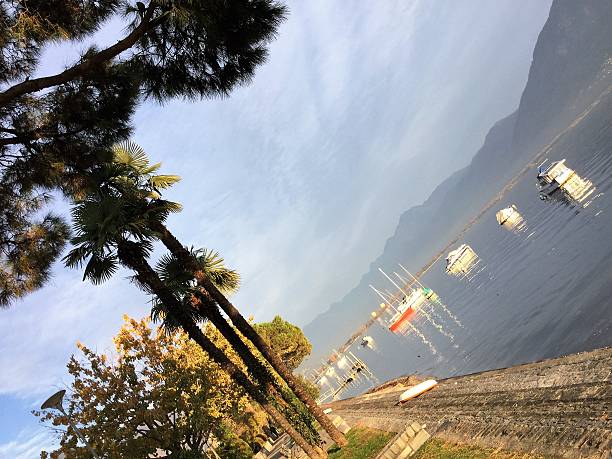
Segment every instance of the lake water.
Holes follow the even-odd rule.
[[[507,366],[612,345],[612,189],[612,125],[609,106],[607,112],[602,108],[560,139],[546,155],[552,161],[566,158],[566,164],[584,179],[591,181],[596,189],[583,204],[588,203],[586,207],[553,200],[540,200],[536,179],[537,171],[533,169],[452,248],[467,242],[480,257],[480,263],[470,275],[470,280],[452,277],[445,273],[445,259],[440,260],[421,278],[424,285],[433,289],[459,322],[461,327],[439,306],[434,306],[429,315],[442,331],[424,317],[417,317],[413,323],[430,345],[411,332],[408,336],[396,336],[381,325],[373,325],[366,333],[374,338],[375,350],[362,348],[357,341],[349,350],[364,361],[380,381],[415,372],[440,378]],[[495,212],[514,203],[525,219],[527,228],[516,235],[497,224]],[[366,391],[374,382],[364,381],[341,394],[343,398]],[[381,276],[381,283],[393,291],[397,290]],[[372,293],[372,309],[381,302]]]

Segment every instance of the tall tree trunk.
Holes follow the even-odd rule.
[[[208,296],[205,291],[200,294],[191,297],[191,304],[205,315],[221,334],[225,338],[248,368],[254,378],[260,382],[268,393],[272,395],[280,401],[285,401],[285,405],[290,409],[295,410],[297,409],[293,401],[285,396],[282,388],[277,379],[268,369],[253,353],[236,331],[221,314],[216,303]],[[319,440],[317,431],[312,431],[316,439]]]
[[[347,441],[343,434],[335,427],[327,415],[325,415],[319,406],[306,392],[303,387],[284,364],[278,355],[272,350],[251,325],[215,286],[204,271],[200,269],[196,260],[192,255],[165,226],[163,223],[159,222],[152,227],[159,235],[162,242],[168,249],[186,268],[192,272],[199,286],[206,290],[228,316],[236,327],[258,350],[284,380],[295,394],[309,409],[313,415],[338,446],[345,446]]]
[[[193,340],[226,372],[272,417],[304,451],[308,456],[314,459],[320,459],[320,455],[315,450],[294,428],[286,419],[271,403],[268,399],[228,357],[207,337],[193,320],[186,314],[182,305],[172,293],[164,284],[148,263],[135,243],[127,241],[123,241],[118,244],[118,256],[121,263],[136,272],[138,281],[145,286],[164,303],[172,317],[176,319],[187,334]]]

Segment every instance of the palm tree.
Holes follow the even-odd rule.
[[[117,252],[118,260],[125,266],[136,272],[136,281],[159,299],[165,305],[168,317],[180,325],[183,330],[231,377],[259,404],[304,451],[310,458],[319,459],[320,455],[300,434],[274,406],[263,392],[256,387],[242,371],[207,337],[197,325],[189,311],[180,302],[173,293],[161,280],[157,274],[148,264],[146,258],[147,249],[138,243],[124,240],[117,243]]]
[[[224,260],[217,251],[211,250],[204,248],[196,249],[192,247],[188,249],[191,255],[196,261],[199,267],[209,275],[218,289],[228,296],[237,292],[240,287],[240,276],[238,272],[227,267]],[[157,263],[156,270],[164,282],[176,289],[193,288],[193,277],[176,258],[171,254],[164,254]]]
[[[330,436],[334,442],[340,446],[345,446],[347,441],[342,433],[338,430],[316,402],[305,390],[300,382],[285,365],[282,360],[261,337],[252,326],[241,314],[238,310],[214,284],[213,277],[199,266],[197,258],[186,248],[180,242],[169,230],[164,224],[165,219],[150,219],[149,232],[153,232],[162,242],[180,265],[190,273],[201,288],[200,295],[205,297],[204,305],[207,311],[211,309],[216,310],[215,303],[228,315],[233,325],[249,340],[301,401]],[[149,171],[138,162],[130,161],[123,156],[123,163],[129,163],[132,168],[131,174],[136,176],[134,182],[137,187],[147,185]],[[133,149],[138,152],[138,159],[146,158],[144,151],[135,144],[131,144]],[[147,194],[146,186],[140,194]],[[209,316],[208,312],[204,312],[204,317]]]
[[[277,410],[263,393],[202,333],[196,323],[201,317],[196,309],[184,305],[148,264],[146,260],[152,249],[151,239],[156,235],[151,229],[152,221],[164,221],[170,213],[180,210],[179,204],[161,199],[160,190],[169,187],[179,179],[175,176],[153,175],[160,165],[150,165],[141,148],[131,142],[115,146],[115,162],[101,166],[95,175],[90,176],[91,182],[88,193],[73,207],[74,235],[72,241],[75,246],[65,258],[66,265],[72,267],[84,267],[84,276],[95,284],[105,281],[115,273],[120,264],[137,272],[135,280],[148,292],[156,296],[159,304],[163,304],[167,318],[183,329],[223,368],[231,375],[294,440],[310,457],[320,457],[317,453]],[[225,280],[227,286],[236,282],[236,276],[213,269],[219,280]],[[223,328],[223,322],[233,331],[220,315],[212,322]],[[263,388],[268,388],[270,383],[263,380]],[[194,259],[198,261],[198,254],[194,252]],[[212,267],[219,268],[218,263]]]
[[[192,273],[197,283],[209,296],[210,300],[206,304],[217,304],[228,316],[234,325],[246,338],[250,340],[257,349],[292,390],[302,403],[306,405],[315,418],[330,436],[335,443],[340,446],[345,446],[347,441],[343,434],[338,430],[316,402],[305,390],[303,386],[285,365],[280,357],[276,354],[238,310],[214,284],[212,280],[205,271],[199,268],[197,262],[191,254],[165,226],[162,221],[153,221],[152,229],[158,232],[160,240],[182,265]]]
[[[290,395],[280,382],[270,371],[266,365],[257,358],[246,344],[243,339],[221,314],[215,302],[204,292],[193,282],[193,277],[173,255],[164,255],[157,264],[156,269],[165,285],[171,289],[185,308],[190,310],[195,319],[209,320],[234,349],[255,379],[261,381],[267,393],[271,394],[280,404],[281,410],[289,415],[302,412],[300,402]],[[191,249],[190,253],[197,260],[199,268],[208,273],[216,287],[228,294],[237,291],[239,284],[239,276],[237,272],[227,268],[218,253],[204,249],[198,250]],[[154,320],[162,320],[165,328],[171,331],[181,326],[170,316],[164,303],[158,299],[153,300],[152,316]],[[313,424],[314,419],[308,415],[305,423],[299,416],[294,416],[297,430],[312,443],[320,445],[320,437]]]

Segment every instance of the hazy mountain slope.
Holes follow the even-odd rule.
[[[497,122],[490,130],[481,149],[477,152],[469,166],[454,174],[438,186],[424,204],[412,208],[402,214],[395,232],[388,240],[382,254],[375,260],[354,289],[307,325],[303,329],[314,345],[312,361],[316,362],[345,341],[367,317],[377,301],[368,287],[370,283],[380,285],[381,275],[377,272],[377,267],[396,266],[400,262],[415,271],[446,245],[478,210],[534,155],[535,149],[568,124],[610,84],[612,79],[612,2],[595,0],[580,2],[557,0],[552,5],[549,17],[537,41],[528,80],[517,112]]]
[[[377,300],[368,284],[381,286],[381,275],[378,271],[378,267],[396,267],[398,262],[415,271],[443,246],[489,198],[489,190],[498,188],[499,184],[488,170],[488,160],[492,157],[508,158],[507,147],[511,144],[515,115],[511,115],[498,123],[490,130],[482,147],[472,161],[471,165],[457,172],[440,184],[422,205],[413,207],[402,214],[394,235],[387,240],[382,254],[371,264],[368,272],[362,276],[360,283],[341,300],[333,305],[303,329],[306,334],[313,343],[314,348],[312,357],[318,361],[320,352],[327,353],[331,347],[338,346],[350,336],[361,322],[365,322]]]
[[[521,97],[515,134],[515,151],[522,153],[539,147],[555,134],[557,127],[567,125],[595,99],[612,81],[612,3],[608,0],[557,0],[552,4],[548,19],[537,40],[526,86]]]

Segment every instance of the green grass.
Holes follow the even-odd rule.
[[[367,459],[374,458],[396,434],[391,432],[387,432],[379,430],[366,428],[353,428],[347,433],[346,437],[348,441],[348,445],[342,448],[335,446],[328,450],[328,459]]]
[[[506,459],[533,459],[543,457],[523,453],[503,451],[492,449],[466,445],[458,445],[450,443],[434,438],[432,438],[421,447],[411,459]]]

